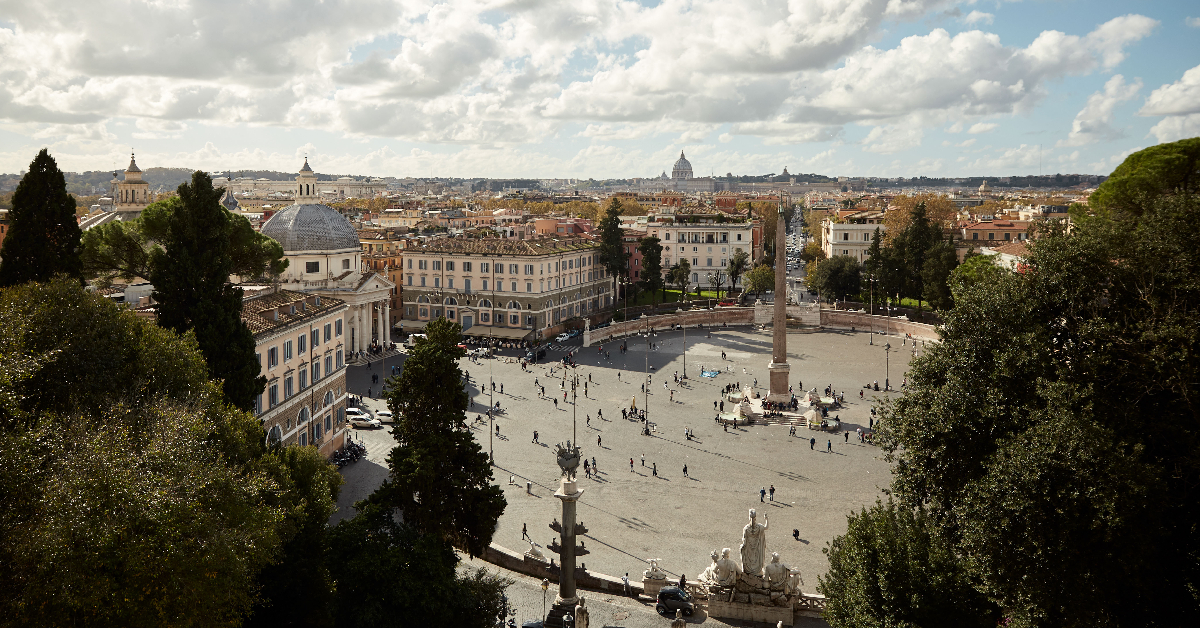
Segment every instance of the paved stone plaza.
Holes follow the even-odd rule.
[[[858,444],[852,430],[867,426],[872,394],[859,401],[863,383],[885,379],[882,337],[872,347],[867,334],[830,331],[792,332],[788,340],[793,385],[824,389],[828,385],[846,393],[847,407],[838,411],[852,438],[801,428],[798,437],[789,437],[786,425],[757,425],[725,432],[714,421],[713,402],[728,382],[764,386],[770,353],[770,332],[742,329],[687,333],[689,387],[674,386],[671,375],[683,371],[683,332],[659,333],[649,357],[652,369],[648,414],[658,429],[652,437],[640,435],[639,422],[621,420],[620,412],[636,396],[639,409],[645,400],[641,387],[647,354],[645,338],[629,338],[627,354],[620,354],[618,341],[605,346],[612,360],[603,360],[595,347],[583,348],[573,341],[581,382],[591,378],[586,399],[580,387],[578,409],[562,399],[562,369],[552,360],[564,354],[555,351],[528,372],[502,358],[463,363],[471,378],[477,414],[489,403],[486,383],[490,375],[498,385],[492,399],[501,403],[500,436],[491,438],[496,464],[496,481],[503,487],[509,504],[494,541],[515,551],[529,549],[519,534],[524,523],[537,543],[548,544],[553,534],[546,526],[557,514],[558,502],[551,498],[558,474],[552,444],[572,438],[572,409],[577,413],[576,429],[586,456],[597,460],[600,471],[597,479],[580,479],[585,491],[579,514],[590,530],[586,543],[591,554],[580,559],[592,570],[613,575],[640,574],[647,558],[660,558],[666,571],[693,577],[707,566],[709,550],[736,546],[749,507],[756,507],[770,519],[770,551],[778,550],[785,561],[802,570],[809,591],[826,565],[820,548],[845,529],[845,514],[875,501],[890,475],[876,448]],[[344,504],[366,495],[383,476],[368,464],[362,470],[349,468]],[[892,337],[891,380],[898,385],[913,351]],[[357,366],[348,377],[352,393],[367,393],[370,373],[388,370],[377,362],[372,370]],[[383,431],[361,433],[378,463],[392,443]],[[714,378],[699,377],[701,365],[733,370]],[[760,503],[760,487],[776,486],[775,502]],[[486,428],[475,428],[484,449],[490,445]],[[534,482],[533,496],[525,495],[525,479]],[[534,379],[546,388],[546,398],[539,398]],[[691,428],[696,438],[686,441],[683,428]],[[792,540],[791,529],[800,529],[800,541]],[[509,475],[517,476],[517,486],[508,486]],[[818,440],[815,450],[809,448],[812,436]],[[531,443],[534,429],[541,444]],[[825,452],[831,439],[834,453]]]

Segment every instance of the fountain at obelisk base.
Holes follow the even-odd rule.
[[[584,600],[577,595],[575,581],[576,557],[588,554],[586,548],[576,545],[576,537],[587,532],[586,526],[576,520],[576,505],[584,491],[577,487],[575,474],[582,456],[580,448],[567,441],[566,446],[556,445],[557,462],[562,472],[559,489],[553,495],[562,502],[562,520],[552,522],[549,527],[560,535],[560,542],[552,543],[547,549],[560,555],[559,590],[552,608],[546,617],[545,627],[556,628],[563,626],[563,617],[568,614],[576,615],[577,604],[583,606]],[[577,620],[575,626],[582,628]]]
[[[787,361],[786,316],[787,312],[786,259],[786,224],[783,204],[781,199],[777,215],[775,239],[775,280],[773,314],[773,339],[772,362],[768,365],[769,379],[769,393],[765,399],[771,402],[790,402],[789,384],[790,366]]]

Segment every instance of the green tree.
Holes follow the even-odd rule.
[[[955,307],[944,315],[943,341],[927,349],[908,371],[908,392],[884,408],[879,438],[895,469],[891,492],[907,507],[925,506],[961,555],[976,586],[1005,609],[1014,626],[1170,626],[1199,624],[1200,538],[1200,440],[1192,396],[1200,369],[1194,357],[1200,335],[1200,235],[1192,228],[1200,212],[1195,196],[1171,193],[1119,202],[1069,232],[1061,225],[1049,225],[1030,247],[1027,268],[1020,273],[991,268],[975,257],[952,275]]]
[[[614,197],[607,206],[603,217],[598,224],[599,237],[596,255],[599,261],[613,281],[614,295],[617,290],[617,279],[628,275],[628,255],[625,251],[620,220],[622,206],[618,198]]]
[[[137,220],[129,222],[114,221],[91,229],[84,233],[82,241],[82,263],[85,277],[99,278],[105,285],[118,278],[129,281],[139,277],[148,279],[153,271],[149,265],[156,251],[162,251],[162,242],[166,241],[176,211],[181,211],[182,200],[179,196],[150,204]],[[283,256],[282,247],[272,239],[254,230],[248,220],[241,215],[229,214],[227,228],[232,274],[246,280],[274,280],[287,268],[288,262]]]
[[[802,261],[806,264],[810,264],[827,258],[823,249],[817,242],[809,242],[802,250],[800,256]]]
[[[861,266],[853,257],[841,255],[817,262],[811,286],[817,290],[822,295],[828,298],[834,298],[841,297],[844,301],[848,295],[856,294],[860,291],[861,273]]]
[[[21,179],[12,197],[12,208],[9,212],[9,229],[0,249],[0,287],[11,286],[32,281],[43,282],[61,273],[79,280],[82,276],[79,248],[81,233],[75,214],[75,199],[67,192],[64,176],[46,149],[42,149],[30,164],[28,173]]]
[[[1180,193],[1195,195],[1200,193],[1200,136],[1175,142],[1159,144],[1136,152],[1128,156],[1093,193],[1089,200],[1089,208],[1091,212],[1103,215],[1115,211],[1136,216],[1145,213],[1161,195]],[[1078,219],[1083,216],[1076,212],[1072,217]]]
[[[730,280],[731,286],[734,290],[738,281],[745,273],[749,267],[750,261],[748,253],[739,247],[729,260],[726,271]]]
[[[649,291],[655,298],[665,286],[662,269],[662,252],[663,248],[658,237],[648,235],[640,240],[638,249],[642,256],[642,267],[640,278],[643,289]],[[657,305],[656,301],[652,304]]]
[[[224,405],[218,385],[206,381],[205,364],[192,334],[180,336],[151,324],[101,297],[84,292],[78,281],[63,278],[44,284],[28,284],[0,291],[0,403],[11,411],[13,398],[24,408],[14,412],[44,419],[7,422],[0,431],[0,561],[0,625],[93,626],[227,626],[241,621],[255,597],[255,574],[276,555],[281,509],[271,504],[280,488],[261,467],[262,431],[258,419]],[[27,360],[28,378],[10,377],[8,365]]]
[[[951,273],[948,283],[951,290],[952,298],[965,293],[979,285],[1000,281],[1002,275],[1007,274],[1006,270],[1001,268],[995,264],[995,256],[976,254],[972,255],[968,254],[963,263],[957,266]]]
[[[492,628],[499,624],[504,591],[512,581],[490,575],[482,569],[460,574],[456,573],[458,559],[450,546],[433,536],[423,535],[410,525],[399,523],[390,509],[367,502],[354,518],[337,524],[330,533],[330,567],[337,584],[337,595],[334,612],[338,626],[349,628],[384,628],[398,625],[463,626],[470,628]]]
[[[340,473],[313,447],[273,447],[260,461],[264,471],[280,488],[269,504],[281,510],[282,516],[276,527],[281,543],[280,550],[275,560],[258,574],[258,598],[245,625],[250,628],[261,626],[331,626],[334,620],[335,588],[330,569],[341,557],[330,556],[328,521],[336,509],[336,499],[343,481]]]
[[[690,282],[690,278],[691,272],[690,263],[687,258],[680,257],[675,265],[674,263],[670,271],[670,282],[680,290],[680,296],[682,301],[686,301],[687,292],[687,288]]]
[[[775,282],[775,273],[771,266],[764,264],[760,264],[747,274],[745,283],[747,291],[760,295],[765,291],[773,289]]]
[[[229,235],[230,214],[218,203],[225,190],[214,187],[208,175],[197,170],[189,183],[178,188],[180,203],[166,220],[160,248],[150,254],[150,279],[155,287],[153,297],[158,303],[157,319],[159,324],[180,333],[193,329],[206,360],[211,378],[221,380],[226,401],[242,409],[251,409],[255,397],[265,387],[265,378],[259,375],[260,367],[252,334],[241,318],[242,290],[228,282],[233,265]]]
[[[931,307],[940,310],[947,310],[953,308],[953,300],[949,282],[950,277],[953,271],[958,265],[957,254],[951,241],[941,241],[934,245],[927,253],[922,274],[922,280],[924,291],[922,296],[925,301],[929,302]]]
[[[818,578],[818,591],[828,597],[824,617],[833,628],[986,627],[995,626],[999,611],[984,595],[975,589],[962,560],[957,556],[953,545],[939,534],[937,524],[922,510],[899,507],[890,500],[886,505],[880,503],[848,517],[847,533],[836,537],[823,551],[828,556],[829,570]]]
[[[473,556],[480,556],[491,541],[496,523],[507,504],[500,488],[491,484],[492,474],[487,454],[475,440],[466,423],[468,396],[461,384],[463,377],[458,361],[465,353],[458,345],[461,340],[461,325],[439,318],[425,326],[426,339],[419,341],[409,354],[401,375],[388,381],[388,406],[398,418],[393,430],[397,444],[387,459],[392,476],[377,492],[381,503],[402,509],[405,521],[421,533],[436,537]]]

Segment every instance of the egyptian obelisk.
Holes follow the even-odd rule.
[[[770,390],[765,400],[775,402],[790,402],[789,385],[790,366],[787,362],[786,320],[787,292],[786,261],[786,224],[782,194],[777,215],[775,239],[775,280],[773,322],[773,343],[772,360],[768,367],[770,378]]]

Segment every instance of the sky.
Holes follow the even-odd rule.
[[[0,0],[0,172],[22,172],[39,149],[47,146],[63,170],[124,169],[133,150],[140,166],[297,171],[306,155],[317,172],[402,177],[624,178],[658,176],[685,150],[697,176],[791,172],[846,176],[999,176],[1062,172],[1107,174],[1133,150],[1200,134],[1200,2],[1079,0],[969,1],[929,0],[396,1],[384,0]]]

